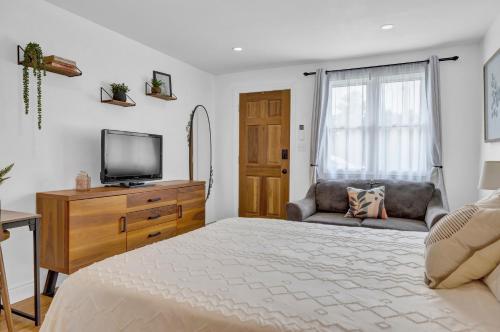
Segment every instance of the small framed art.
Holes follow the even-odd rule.
[[[488,142],[500,141],[500,50],[498,50],[487,62],[484,66],[484,127],[485,141]]]
[[[172,97],[172,90],[171,75],[157,71],[153,71],[153,78],[154,80],[158,80],[162,82],[161,87],[161,94],[167,96]]]

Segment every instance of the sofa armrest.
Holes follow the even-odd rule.
[[[299,201],[291,202],[287,203],[286,207],[287,211],[287,219],[295,221],[302,221],[310,216],[316,212],[316,204],[315,199],[309,198],[307,197]]]
[[[429,230],[442,218],[450,212],[444,207],[440,190],[436,189],[428,205],[425,217],[425,221]]]
[[[427,209],[427,210],[425,218],[425,221],[429,230],[442,218],[448,214],[448,211],[442,207],[431,207]]]
[[[298,201],[292,202],[287,203],[286,207],[287,213],[287,219],[294,221],[302,221],[310,216],[316,212],[316,200],[315,196],[316,190],[316,184],[313,184],[309,189],[304,199]]]

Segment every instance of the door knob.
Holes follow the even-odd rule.
[[[282,171],[282,174],[287,174],[288,172],[288,170],[286,169],[282,169],[281,173]]]

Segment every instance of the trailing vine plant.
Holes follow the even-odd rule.
[[[42,72],[44,77],[46,74],[43,61],[43,53],[41,48],[39,44],[33,42],[29,42],[26,46],[24,50],[23,71],[23,97],[25,108],[25,114],[29,114],[29,67],[32,67],[33,74],[36,78],[37,82],[37,109],[38,129],[41,129],[42,119]]]

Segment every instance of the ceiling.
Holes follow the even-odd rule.
[[[419,49],[481,38],[489,26],[500,13],[500,0],[494,0],[178,0],[47,0],[56,5],[160,51],[211,73],[218,74],[360,56]],[[382,24],[395,24],[395,29],[385,31],[380,29]],[[232,47],[241,46],[244,52],[233,52]]]

